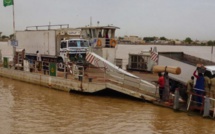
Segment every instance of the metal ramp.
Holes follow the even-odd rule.
[[[86,60],[93,65],[103,70],[105,74],[106,83],[105,81],[106,88],[109,88],[116,91],[132,96],[138,98],[144,99],[150,101],[156,100],[156,86],[128,72],[127,72],[116,66],[110,62],[96,54],[92,52],[89,52],[86,57]]]

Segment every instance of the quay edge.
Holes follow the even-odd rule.
[[[126,94],[133,97],[151,102],[156,100],[155,96],[148,95],[139,90],[138,89],[134,90],[134,87],[130,87],[123,85],[117,84],[108,80],[105,82],[88,82],[90,81],[85,82],[74,79],[67,79],[60,77],[55,77],[47,75],[37,73],[33,73],[17,70],[0,67],[0,76],[8,78],[25,82],[38,85],[44,86],[50,88],[68,92],[73,91],[77,91],[87,93],[94,93],[108,88],[121,93]]]

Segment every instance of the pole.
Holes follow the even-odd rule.
[[[212,43],[211,52],[211,60],[213,63],[213,45]]]
[[[14,37],[13,37],[15,42],[16,39],[15,32],[15,11],[14,7],[15,5],[14,0],[13,1],[13,29]],[[15,60],[16,48],[17,47],[13,46],[13,66],[15,66]]]

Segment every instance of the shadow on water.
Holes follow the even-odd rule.
[[[70,93],[73,93],[83,95],[94,96],[106,98],[110,98],[125,99],[134,101],[138,101],[145,102],[145,100],[140,99],[127,95],[111,89],[107,88],[106,89],[93,93],[86,93],[78,91],[70,90]]]

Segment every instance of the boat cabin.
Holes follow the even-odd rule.
[[[113,26],[88,26],[86,27],[82,27],[78,28],[81,29],[81,37],[85,39],[88,39],[90,41],[90,45],[93,47],[103,48],[104,47],[112,47],[114,48],[117,44],[115,37],[115,33],[116,29],[119,29],[119,27]]]

